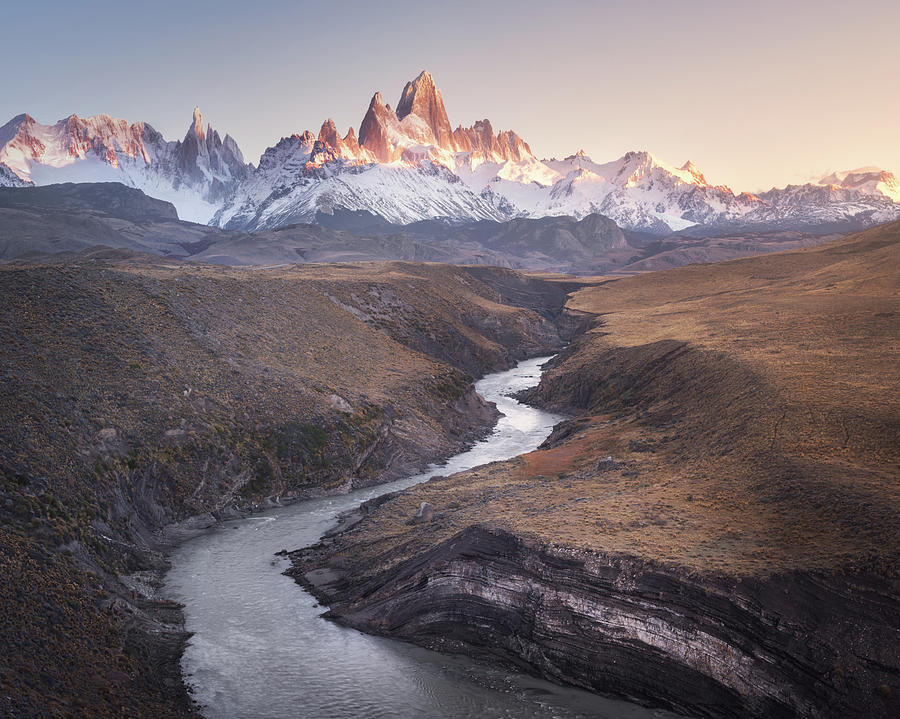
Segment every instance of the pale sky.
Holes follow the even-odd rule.
[[[323,120],[331,116],[342,130],[357,128],[376,89],[394,106],[405,82],[427,68],[434,76],[454,126],[489,117],[496,129],[515,129],[538,157],[565,156],[582,148],[597,162],[613,160],[629,150],[646,149],[673,165],[691,159],[712,182],[752,191],[801,181],[830,170],[876,165],[900,173],[900,1],[846,2],[791,0],[736,3],[706,0],[593,2],[540,1],[368,2],[209,1],[33,0],[3,4],[0,27],[5,68],[0,101],[0,125],[23,111],[48,124],[73,113],[84,116],[100,113],[149,122],[171,140],[185,135],[195,104],[221,134],[231,133],[251,162],[282,136],[307,129],[317,132]]]

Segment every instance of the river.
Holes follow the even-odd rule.
[[[366,635],[321,619],[322,607],[292,580],[282,574],[289,562],[274,553],[314,544],[333,524],[338,514],[380,494],[408,487],[439,473],[448,474],[531,451],[544,440],[560,417],[519,403],[507,395],[538,383],[544,358],[523,361],[514,369],[489,375],[476,384],[477,390],[503,413],[492,434],[469,450],[416,476],[338,496],[306,501],[218,525],[215,529],[181,545],[171,554],[172,569],[166,574],[165,596],[183,603],[187,630],[194,633],[183,657],[182,670],[204,715],[210,719],[364,718],[509,719],[599,717],[603,719],[643,719],[670,715],[565,687],[461,657],[443,655],[397,641]]]

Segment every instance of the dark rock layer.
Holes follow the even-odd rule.
[[[304,278],[179,266],[125,253],[120,259],[94,253],[73,263],[5,267],[2,288],[3,377],[0,412],[0,576],[14,578],[0,584],[0,646],[11,648],[0,660],[0,715],[186,716],[192,712],[179,676],[178,660],[185,641],[179,606],[154,599],[168,548],[225,518],[318,494],[341,492],[413,472],[428,462],[457,453],[490,430],[497,412],[474,392],[472,375],[509,367],[518,357],[551,352],[563,343],[550,321],[527,308],[495,305],[495,291],[461,269],[408,266],[318,268]],[[559,311],[560,299],[550,292],[546,313]]]
[[[697,716],[722,717],[888,717],[899,708],[890,688],[900,680],[900,622],[886,580],[866,575],[795,573],[759,579],[704,576],[630,559],[533,544],[504,531],[473,525],[431,550],[374,575],[345,563],[328,565],[334,537],[291,555],[294,566],[288,573],[331,608],[325,616],[361,630],[408,640],[436,649],[467,652],[498,658],[557,681]]]

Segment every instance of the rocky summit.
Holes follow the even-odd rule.
[[[276,228],[344,212],[366,212],[396,225],[436,219],[454,222],[568,215],[578,219],[594,213],[604,214],[623,228],[661,236],[680,231],[724,233],[776,231],[806,231],[820,234],[853,230],[900,217],[900,187],[894,174],[874,167],[829,174],[816,181],[755,194],[711,184],[692,162],[672,166],[647,151],[632,151],[611,162],[595,162],[581,150],[565,158],[537,158],[528,143],[512,130],[496,131],[488,118],[453,129],[442,95],[429,71],[406,83],[393,110],[380,91],[373,95],[356,133],[352,127],[341,136],[333,120],[326,120],[317,135],[309,130],[282,138],[264,152],[257,165],[246,164],[235,140],[205,126],[197,108],[183,141],[167,142],[146,122],[131,123],[104,115],[84,119],[73,115],[53,125],[42,125],[28,115],[18,115],[0,129],[0,186],[105,180],[118,181],[175,204],[180,218],[226,228],[255,231]]]

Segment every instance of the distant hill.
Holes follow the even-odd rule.
[[[793,248],[825,240],[813,234],[780,232],[701,237],[680,234],[662,238],[621,230],[611,219],[594,213],[579,219],[562,216],[453,223],[442,220],[426,220],[406,225],[393,225],[368,212],[340,212],[320,217],[318,224],[299,224],[256,232],[232,231],[179,220],[173,206],[120,183],[72,183],[30,188],[0,188],[0,261],[62,252],[79,252],[97,244],[202,263],[232,265],[271,265],[316,262],[345,262],[399,260],[484,265],[585,275],[623,271],[629,273]]]
[[[66,183],[30,188],[16,188],[0,187],[0,207],[26,206],[36,208],[79,210],[94,210],[115,217],[139,222],[149,220],[166,221],[179,219],[175,207],[169,202],[156,199],[139,190],[115,182],[105,183]]]

